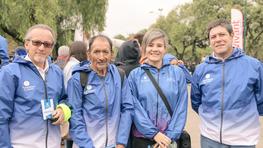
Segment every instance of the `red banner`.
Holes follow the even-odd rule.
[[[244,30],[243,15],[241,11],[237,9],[231,9],[231,22],[233,29],[234,35],[233,42],[233,46],[236,47],[243,49],[243,44],[244,40],[243,35]]]

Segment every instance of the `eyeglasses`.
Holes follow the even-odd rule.
[[[44,42],[37,40],[27,40],[32,42],[32,45],[39,47],[43,44],[44,47],[47,48],[52,48],[53,47],[53,43],[51,43],[44,41]]]

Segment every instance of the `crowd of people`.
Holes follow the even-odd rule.
[[[34,25],[27,30],[24,39],[24,47],[17,48],[14,58],[9,64],[7,40],[0,35],[0,57],[1,61],[0,78],[0,148],[61,148],[61,138],[65,139],[65,148],[146,148],[151,147],[162,148],[190,148],[190,144],[186,147],[179,144],[187,120],[188,90],[187,84],[192,87],[190,95],[192,108],[200,116],[201,139],[200,148],[255,148],[260,136],[260,124],[259,119],[263,114],[263,64],[258,60],[245,54],[242,49],[237,48],[232,45],[234,34],[231,24],[226,19],[218,19],[209,23],[207,29],[207,35],[211,49],[211,55],[207,56],[203,63],[199,64],[191,76],[183,61],[166,52],[169,46],[167,34],[159,29],[150,29],[144,35],[140,35],[125,42],[121,45],[114,62],[113,43],[109,37],[101,34],[91,37],[88,44],[80,41],[76,41],[69,45],[61,46],[58,50],[58,56],[54,63],[50,57],[56,41],[56,33],[49,26],[42,24]]]

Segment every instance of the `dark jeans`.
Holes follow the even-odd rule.
[[[65,148],[72,148],[73,144],[73,141],[68,139],[63,141],[65,141]]]
[[[132,147],[135,148],[149,148],[155,144],[156,142],[152,140],[144,138],[141,138],[133,137],[132,143]]]
[[[134,148],[132,146],[133,136],[134,135],[130,134],[126,148]]]
[[[220,143],[210,139],[201,135],[201,148],[255,148],[255,145],[249,146],[234,146],[222,144]]]

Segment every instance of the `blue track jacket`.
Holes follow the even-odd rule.
[[[131,72],[128,79],[133,94],[135,98],[134,105],[135,108],[134,121],[136,127],[133,130],[133,135],[136,137],[145,137],[150,139],[154,137],[159,131],[163,133],[169,137],[173,141],[178,139],[185,125],[186,120],[187,116],[187,102],[188,100],[186,80],[183,70],[177,66],[171,65],[169,64],[169,60],[162,62],[164,63],[160,70],[154,67],[147,64],[142,65]],[[170,105],[173,112],[173,116],[171,117],[162,99],[151,81],[148,77],[143,68],[149,69],[155,79],[164,93]]]
[[[43,120],[43,117],[41,109],[41,100],[46,99],[54,99],[55,105],[64,102],[66,98],[66,95],[64,89],[63,74],[59,67],[50,63],[48,71],[46,74],[46,80],[44,81],[35,66],[29,61],[27,61],[20,57],[17,57],[13,62],[3,67],[0,71],[0,142],[0,148],[59,148],[61,140],[60,135],[60,128],[51,124],[50,120]],[[47,93],[47,97],[45,94],[45,89]]]
[[[129,86],[125,77],[122,85],[120,75],[116,66],[112,64],[109,64],[107,73],[105,77],[101,77],[96,74],[89,66],[89,64],[80,65],[82,66],[74,68],[73,75],[69,81],[67,89],[69,97],[69,102],[72,107],[72,114],[70,122],[70,133],[73,140],[76,145],[81,148],[103,148],[107,146],[113,146],[116,144],[122,144],[126,145],[128,140],[130,128],[131,127],[133,110],[133,101]],[[87,86],[83,89],[80,83],[80,71],[85,71],[88,75]]]
[[[208,56],[202,64],[198,65],[194,73],[191,93],[192,107],[199,115],[201,120],[201,134],[206,137],[218,142],[229,145],[256,145],[259,139],[260,131],[259,115],[263,115],[263,71],[262,64],[256,59],[246,55],[239,49],[234,48],[232,55],[224,61],[216,59],[212,56]]]

